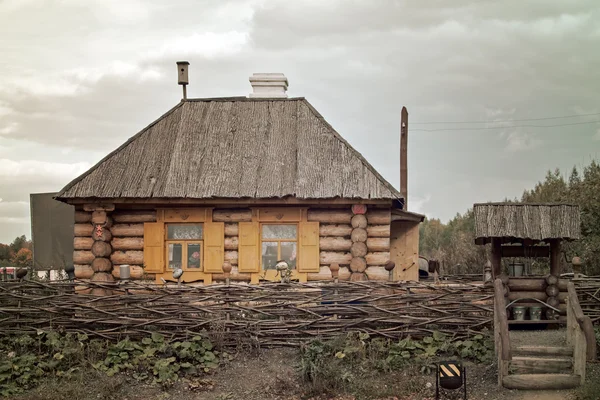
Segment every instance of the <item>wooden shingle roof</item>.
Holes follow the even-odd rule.
[[[359,199],[400,199],[401,195],[354,149],[342,138],[304,98],[273,99],[223,98],[183,101],[107,156],[85,173],[68,184],[56,197],[60,200],[91,198],[183,198],[198,199],[221,198],[280,198],[290,196],[302,199],[354,198]]]

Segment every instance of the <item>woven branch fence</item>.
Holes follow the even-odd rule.
[[[581,308],[585,315],[590,317],[594,325],[600,325],[600,278],[595,277],[582,280],[574,280]]]
[[[224,346],[246,344],[257,346],[292,345],[315,338],[333,338],[345,332],[358,331],[385,338],[396,339],[407,336],[422,337],[436,330],[454,337],[465,337],[486,328],[492,329],[493,290],[469,284],[457,284],[450,286],[436,286],[419,283],[350,282],[321,284],[293,283],[268,283],[255,286],[245,285],[223,285],[170,287],[159,285],[130,282],[123,284],[99,284],[80,282],[5,282],[0,285],[0,335],[29,334],[48,329],[84,333],[94,337],[114,340],[146,337],[152,332],[158,332],[170,338],[181,339],[204,332],[217,343]],[[111,295],[99,296],[81,293],[81,288],[110,290]]]

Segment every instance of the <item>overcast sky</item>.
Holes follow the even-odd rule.
[[[446,220],[476,203],[515,197],[544,177],[547,169],[581,167],[600,156],[600,122],[600,1],[526,0],[315,1],[225,0],[0,0],[0,242],[8,242],[21,233],[30,236],[28,194],[56,191],[180,101],[182,89],[176,84],[176,60],[190,61],[189,97],[243,96],[252,91],[247,78],[254,72],[284,72],[290,81],[289,96],[305,96],[338,131],[398,188],[400,108],[409,108],[409,209]],[[454,121],[489,121],[482,124],[450,124]],[[574,115],[579,117],[494,123]],[[545,128],[528,126],[566,125]]]

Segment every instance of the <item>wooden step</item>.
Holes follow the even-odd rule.
[[[573,348],[568,346],[555,347],[553,346],[530,346],[517,346],[513,348],[513,354],[516,356],[534,355],[539,356],[552,356],[573,357]]]
[[[560,358],[532,357],[522,357],[516,356],[510,361],[509,370],[511,373],[520,374],[545,374],[573,372],[573,364],[572,359],[568,357]]]
[[[579,386],[580,382],[580,376],[568,374],[521,374],[519,375],[509,375],[504,377],[502,382],[504,387],[509,389],[528,390],[552,390],[571,389]]]

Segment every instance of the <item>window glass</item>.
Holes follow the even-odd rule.
[[[297,225],[285,225],[262,225],[262,239],[297,239]]]
[[[275,266],[278,260],[278,242],[262,242],[262,265],[264,270],[275,269]]]
[[[280,259],[285,260],[292,269],[296,268],[297,250],[297,242],[280,242]]]
[[[203,237],[203,228],[202,224],[168,224],[167,235],[168,240],[201,240]]]
[[[187,267],[190,268],[200,269],[201,258],[201,255],[200,244],[196,244],[190,243],[187,246],[188,263]]]
[[[168,257],[169,265],[168,265],[170,269],[182,268],[182,259],[183,251],[182,244],[176,243],[172,243],[168,245]]]

